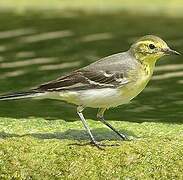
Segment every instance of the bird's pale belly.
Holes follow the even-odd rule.
[[[52,92],[52,97],[48,96],[50,98],[62,100],[72,104],[81,105],[85,107],[102,108],[106,108],[115,107],[119,105],[128,103],[129,101],[135,97],[144,89],[147,84],[149,80],[149,78],[141,80],[131,83],[130,83],[122,87],[117,89],[109,88],[103,89],[99,89],[83,90],[75,92],[70,91],[66,92],[56,92],[54,95]]]

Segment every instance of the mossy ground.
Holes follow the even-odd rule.
[[[88,136],[85,132],[80,121],[70,122],[66,122],[60,119],[52,121],[49,121],[42,118],[32,118],[23,119],[1,118],[0,128],[2,130],[0,134],[1,139],[0,144],[0,175],[1,179],[85,179],[183,179],[183,132],[182,134],[183,125],[174,124],[152,123],[136,123],[128,122],[110,121],[115,127],[129,135],[135,137],[132,141],[122,141],[112,132],[106,128],[99,122],[92,120],[88,120],[90,126],[92,127],[94,136],[100,141],[105,144],[119,144],[119,146],[107,147],[101,150],[90,145],[84,145],[88,142]]]

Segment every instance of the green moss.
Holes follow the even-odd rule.
[[[55,179],[59,178],[64,179],[124,179],[183,179],[183,140],[182,131],[183,125],[152,123],[133,123],[112,121],[111,123],[120,130],[125,129],[126,134],[141,137],[130,141],[121,141],[113,133],[98,122],[89,119],[90,125],[96,138],[106,144],[112,144],[117,142],[121,146],[106,147],[104,151],[90,145],[84,145],[88,141],[88,137],[81,127],[81,121],[67,123],[63,120],[47,121],[41,118],[21,119],[1,118],[1,124],[0,128],[4,130],[0,134],[1,139],[0,144],[0,177],[6,179],[10,178],[25,179],[31,178],[34,179]]]

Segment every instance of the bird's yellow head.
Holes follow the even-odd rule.
[[[145,61],[151,63],[149,62],[154,62],[161,57],[167,55],[181,55],[178,52],[169,48],[165,41],[164,41],[160,38],[156,36],[152,35],[148,35],[143,37],[138,40],[131,46],[130,51],[136,58],[137,59],[142,62]]]

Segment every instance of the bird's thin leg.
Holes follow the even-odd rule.
[[[92,134],[90,129],[82,113],[82,112],[84,109],[84,107],[80,106],[77,107],[77,112],[83,124],[91,139],[92,144],[93,144],[99,148],[102,149],[100,146],[100,145],[95,139]]]
[[[122,134],[118,131],[110,124],[104,119],[104,113],[106,109],[107,108],[101,108],[98,110],[97,117],[101,122],[107,126],[112,130],[119,136],[124,140],[127,140],[128,139],[126,135]]]

